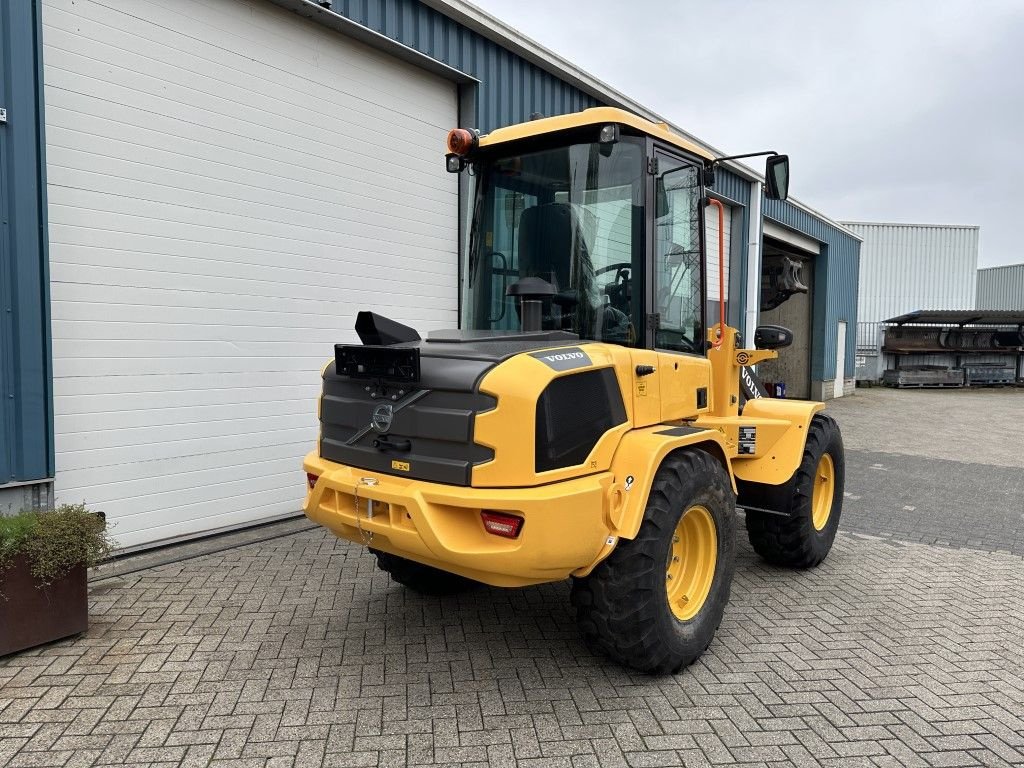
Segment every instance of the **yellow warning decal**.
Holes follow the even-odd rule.
[[[395,460],[392,460],[391,465],[391,469],[406,472],[410,471],[410,464],[407,462],[403,462]]]

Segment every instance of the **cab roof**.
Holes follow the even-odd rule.
[[[594,107],[579,112],[563,115],[537,119],[497,129],[479,138],[479,146],[484,147],[574,128],[611,123],[615,123],[629,127],[705,159],[711,160],[715,157],[705,149],[681,136],[670,131],[666,123],[655,123],[622,109],[610,107]]]

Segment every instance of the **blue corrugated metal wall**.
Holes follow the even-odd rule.
[[[499,127],[524,121],[536,110],[548,116],[578,111],[599,104],[594,99],[489,40],[415,0],[340,0],[331,9],[354,21],[480,80],[475,127],[486,133]]]
[[[824,244],[822,255],[817,263],[813,315],[815,330],[811,353],[811,379],[817,381],[833,380],[836,376],[837,339],[835,330],[837,321],[847,321],[845,353],[845,377],[852,378],[855,374],[857,303],[857,288],[859,277],[859,258],[860,242],[840,229],[788,203],[774,200],[763,200],[763,216],[802,232]],[[819,278],[822,273],[826,276],[824,282]]]
[[[29,2],[0,2],[0,106],[8,110],[8,123],[0,126],[0,310],[0,483],[41,479],[53,476],[51,383],[48,314],[48,278],[45,231],[45,175],[42,153],[41,63],[39,1]]]

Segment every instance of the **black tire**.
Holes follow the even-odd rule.
[[[818,413],[811,421],[800,466],[790,481],[780,486],[772,486],[744,483],[740,489],[740,506],[747,502],[753,506],[788,513],[784,516],[746,511],[746,525],[749,540],[754,550],[768,562],[786,567],[807,568],[817,566],[826,558],[833,544],[841,517],[845,471],[844,451],[841,433],[833,418]],[[819,463],[825,453],[831,458],[834,476],[833,498],[828,518],[821,530],[816,529],[813,522],[812,501]]]
[[[462,593],[480,586],[479,582],[398,556],[377,550],[371,550],[376,557],[378,569],[388,573],[392,580],[420,594],[436,596],[442,596]]]
[[[682,450],[667,457],[655,475],[641,527],[633,540],[621,540],[615,550],[586,577],[574,580],[571,595],[581,633],[593,649],[622,664],[647,673],[674,673],[694,662],[707,648],[721,622],[728,601],[735,564],[736,503],[725,468],[713,457],[702,450]],[[717,541],[717,555],[709,591],[695,616],[684,621],[677,618],[669,604],[666,569],[677,527],[685,512],[699,504],[713,519]]]

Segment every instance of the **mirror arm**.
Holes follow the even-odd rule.
[[[726,156],[721,157],[710,160],[706,160],[704,164],[702,181],[705,187],[713,188],[715,181],[715,170],[718,165],[726,161],[762,156],[778,156],[779,152],[771,151],[765,151]]]
[[[713,166],[729,160],[734,160],[760,156],[775,156],[779,154],[778,152],[769,150],[770,151],[763,151],[716,158],[709,162],[711,166]]]

